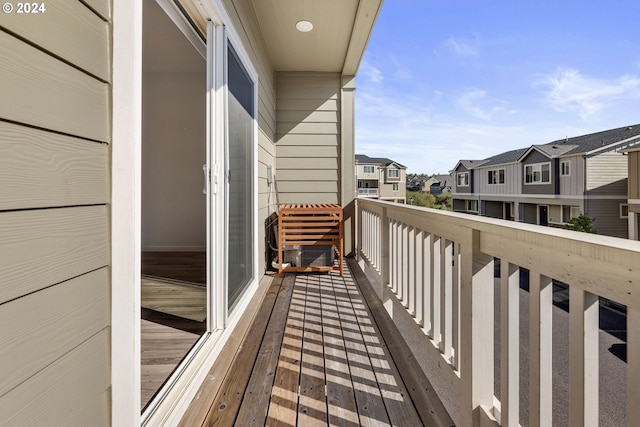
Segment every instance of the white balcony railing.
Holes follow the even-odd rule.
[[[363,197],[378,197],[379,193],[379,189],[377,188],[358,188],[358,196]]]
[[[399,318],[397,310],[403,310],[413,318],[412,327],[421,329],[422,350],[438,361],[441,372],[456,391],[460,404],[460,426],[492,425],[519,426],[519,402],[529,402],[529,426],[552,426],[552,280],[558,280],[568,285],[570,294],[569,321],[569,420],[571,426],[598,426],[599,353],[598,344],[598,296],[627,305],[627,425],[640,425],[640,242],[587,234],[363,199],[357,201],[358,228],[358,258],[360,265],[375,276],[376,291],[393,319]],[[519,344],[520,340],[519,275],[521,267],[529,270],[529,390],[519,390]],[[499,401],[494,395],[494,307],[494,258],[500,259],[500,372]]]

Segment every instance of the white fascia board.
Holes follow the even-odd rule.
[[[636,136],[610,144],[604,146],[588,152],[584,153],[584,157],[591,157],[600,153],[614,150],[617,151],[622,148],[625,144],[634,145],[640,143],[640,135]]]

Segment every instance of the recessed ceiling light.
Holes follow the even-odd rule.
[[[313,29],[313,25],[310,21],[302,20],[298,22],[297,21],[296,26],[297,30],[301,32],[308,32],[312,30]]]

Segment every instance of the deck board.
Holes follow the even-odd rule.
[[[284,279],[275,279],[254,321],[207,413],[202,415],[203,422],[197,425],[244,426],[248,425],[293,426],[331,425],[352,427],[371,425],[419,426],[424,424],[407,390],[367,304],[350,272],[346,270],[343,278],[336,271],[324,274],[286,274]],[[197,416],[187,411],[190,420],[198,420]]]

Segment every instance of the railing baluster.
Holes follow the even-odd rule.
[[[640,331],[640,309],[628,306],[627,309],[627,406],[627,426],[633,426],[640,425]]]
[[[461,395],[460,425],[479,427],[481,419],[481,406],[489,410],[493,407],[494,387],[494,296],[493,257],[480,252],[480,231],[469,229],[465,240],[462,245],[460,300],[460,361]]]
[[[424,278],[424,237],[425,233],[420,229],[417,229],[415,237],[415,291],[416,289],[415,298],[415,319],[418,324],[424,326],[424,287],[426,286],[426,282]]]
[[[416,254],[415,245],[416,231],[414,227],[410,227],[408,238],[408,286],[407,295],[408,303],[407,307],[410,314],[415,318],[416,314],[415,306],[416,307],[415,299],[416,291],[415,289],[416,283],[415,277],[416,275]]]
[[[397,222],[394,218],[391,222],[391,231],[392,235],[391,240],[391,255],[390,282],[392,291],[395,293],[397,292],[397,282],[398,284],[397,276],[398,246],[398,226]]]
[[[406,294],[407,289],[408,275],[408,247],[407,249],[408,241],[408,226],[403,223],[402,225],[402,229],[400,245],[401,249],[401,261],[399,266],[401,269],[399,288],[399,292],[398,297],[401,302],[406,309],[407,305]]]
[[[530,317],[529,321],[530,341],[529,353],[530,357],[530,366],[529,401],[530,405],[529,416],[531,427],[552,426],[552,287],[552,280],[533,271],[530,274],[530,290],[529,294],[530,304]]]
[[[500,295],[501,307],[500,311],[501,355],[501,424],[505,427],[519,427],[519,421],[519,315],[519,283],[520,271],[519,267],[504,260],[501,263],[500,286]]]
[[[452,349],[451,364],[454,369],[459,369],[459,336],[460,338],[459,327],[460,281],[460,246],[458,243],[454,243],[454,249],[453,262],[454,266],[453,271],[452,296]]]
[[[598,425],[598,416],[599,354],[598,347],[599,339],[598,335],[599,323],[599,300],[598,296],[584,291],[576,286],[570,286],[570,303],[569,366],[569,416],[571,425],[588,427]]]
[[[430,233],[425,233],[423,244],[423,323],[423,329],[428,336],[432,336],[432,328],[431,289],[434,285],[433,266],[433,235]]]
[[[445,360],[451,363],[452,347],[452,299],[453,277],[453,242],[445,239],[443,241],[441,258],[442,262],[441,314],[441,350],[444,354]]]
[[[431,337],[436,347],[440,347],[441,337],[441,320],[440,316],[441,308],[440,304],[441,302],[441,290],[443,277],[442,270],[442,252],[441,248],[443,239],[439,236],[433,236],[432,243],[432,257],[433,279],[431,286],[431,320],[432,330]]]
[[[390,265],[391,233],[390,222],[387,216],[387,212],[386,208],[382,208],[382,213],[379,218],[379,229],[380,253],[381,279],[381,285],[379,289],[379,297],[382,298],[386,287],[389,285],[390,277]]]

